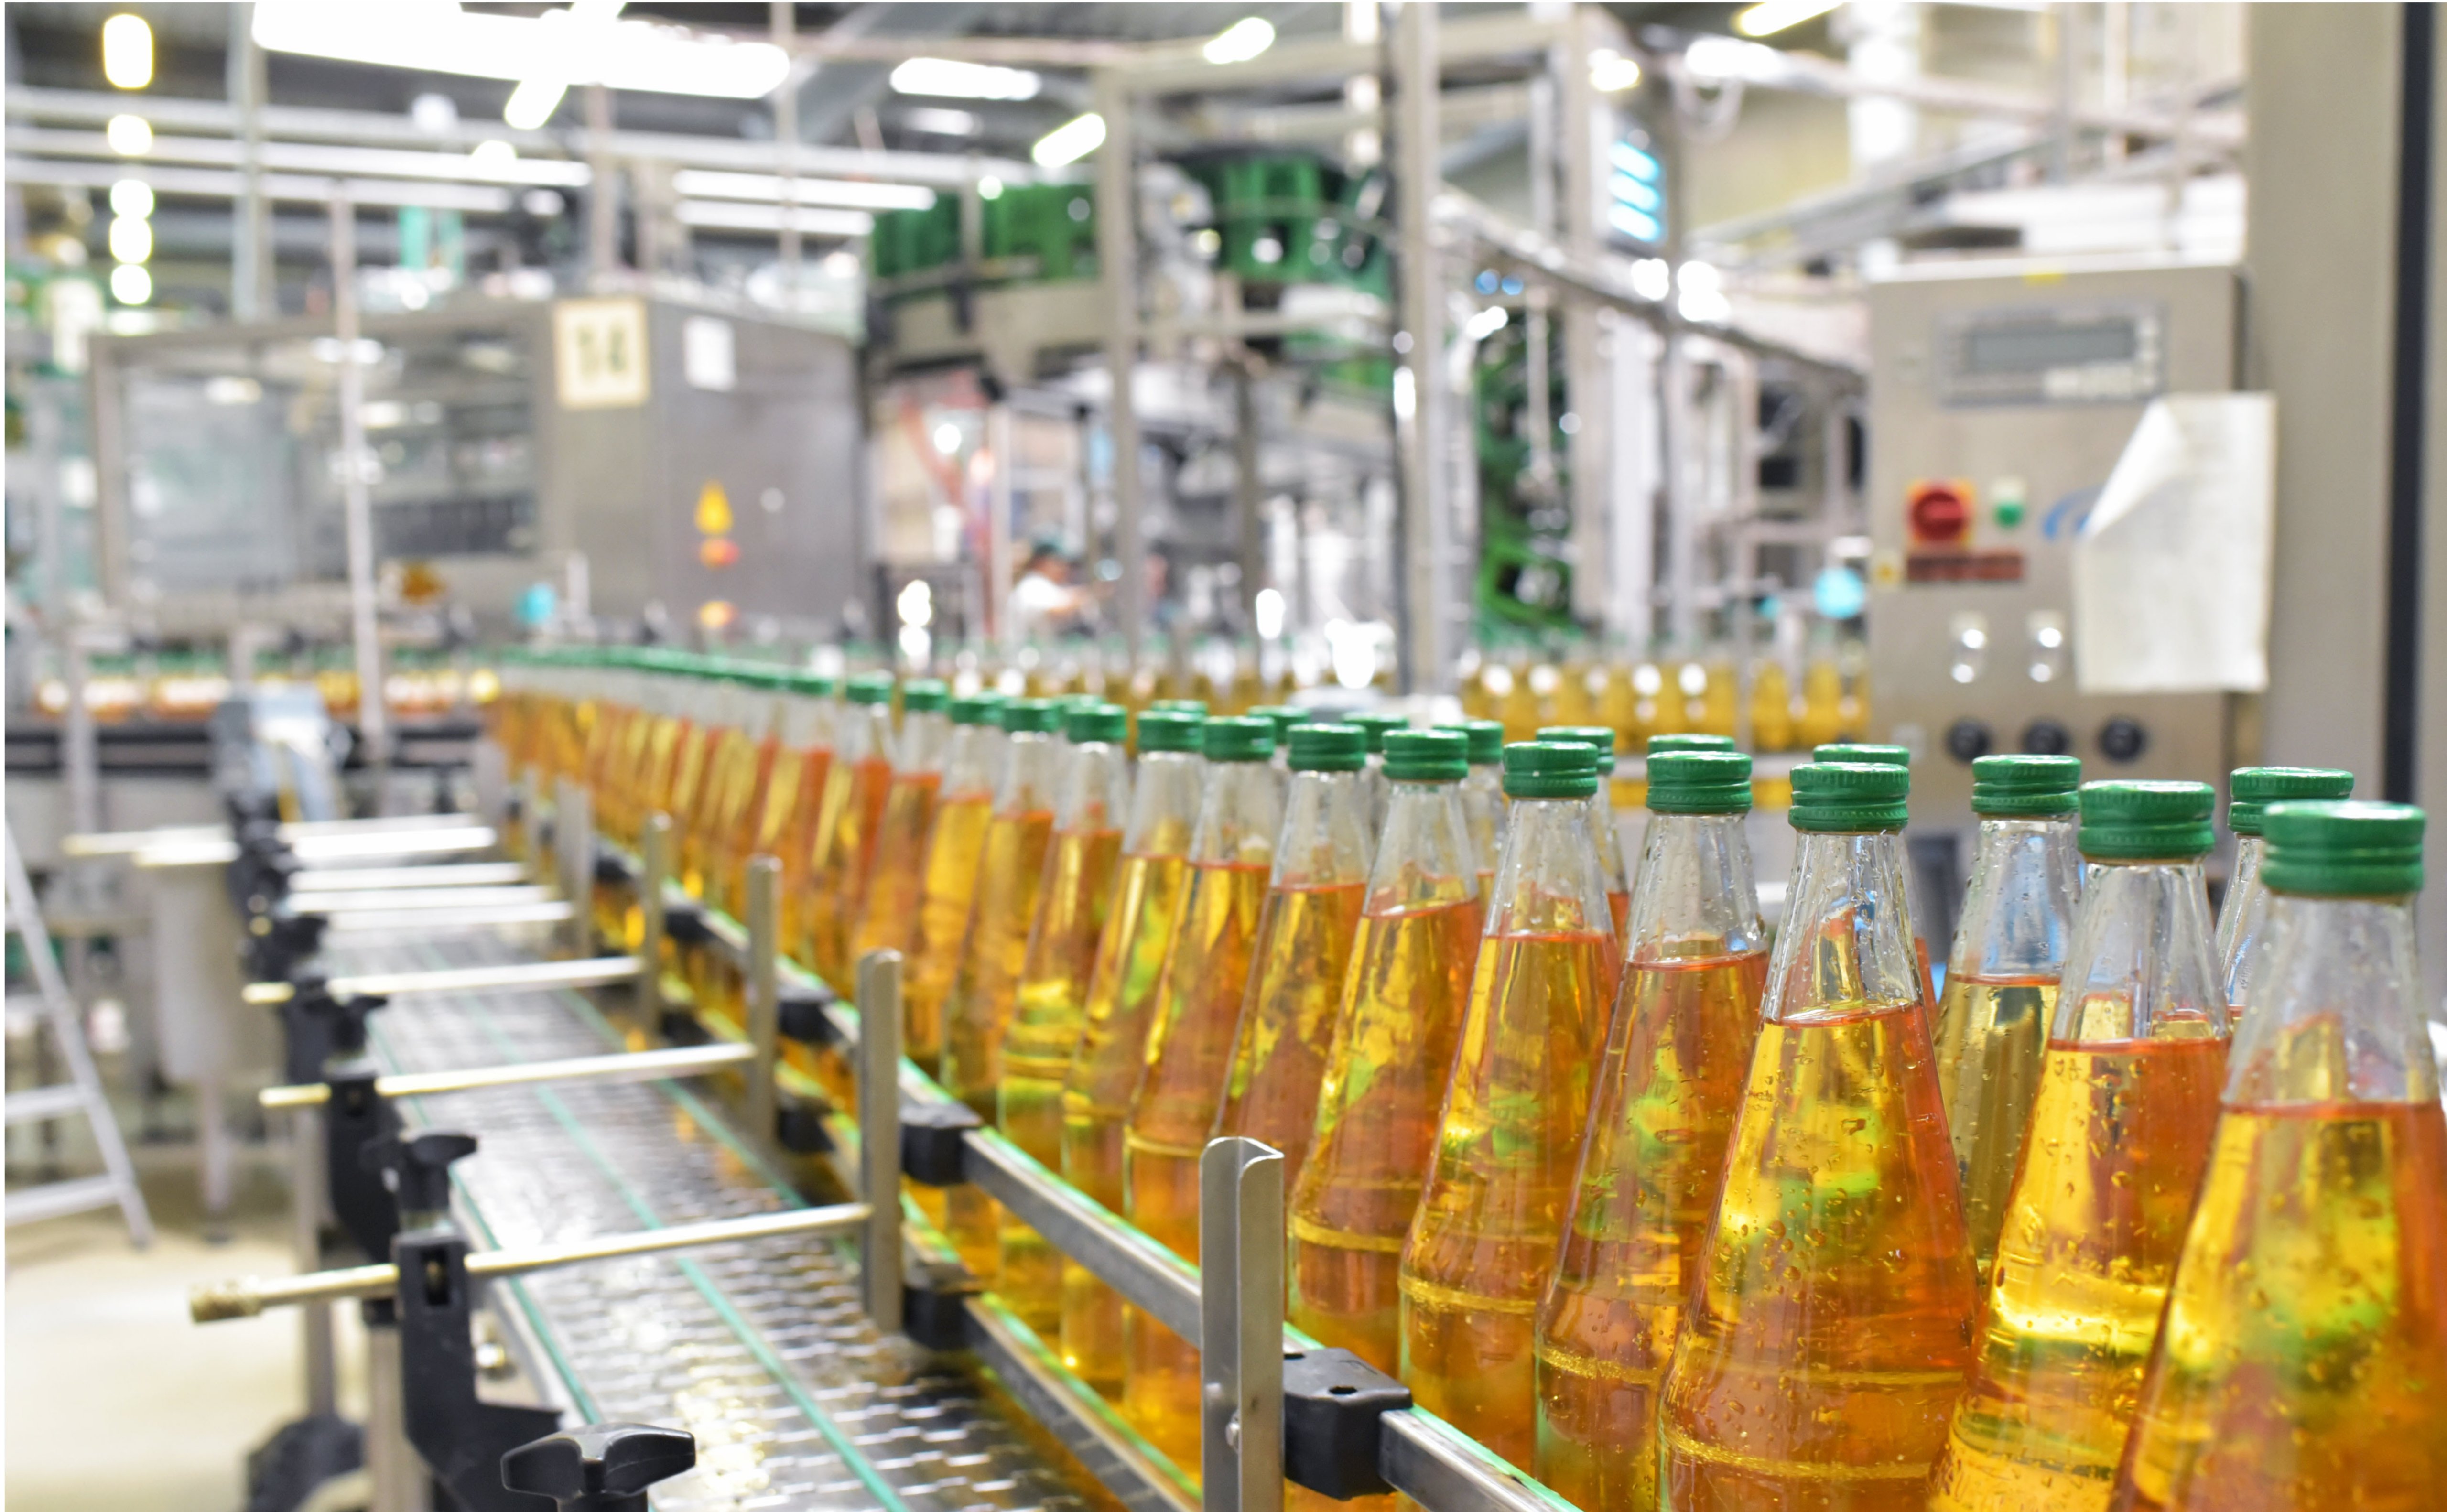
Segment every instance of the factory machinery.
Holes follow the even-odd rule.
[[[664,813],[647,816],[634,853],[598,837],[585,790],[527,772],[489,817],[305,827],[275,822],[276,798],[239,802],[229,830],[118,838],[140,857],[182,845],[220,866],[247,923],[248,1003],[280,1017],[288,1082],[260,1098],[291,1122],[300,1274],[202,1287],[191,1302],[199,1322],[301,1310],[309,1413],[254,1457],[257,1493],[302,1490],[358,1458],[357,1430],[336,1418],[331,1307],[364,1307],[370,1384],[361,1455],[383,1512],[434,1505],[611,1507],[660,1506],[982,1507],[1280,1508],[1289,1483],[1338,1499],[1396,1489],[1435,1512],[1557,1512],[1565,1503],[1474,1442],[1414,1408],[1398,1382],[1283,1328],[1281,1157],[1254,1140],[1215,1140],[1204,1156],[1202,1263],[1194,1269],[988,1129],[901,1054],[899,954],[876,951],[858,964],[858,1011],[781,953],[779,864],[750,862],[739,918],[709,907],[674,880],[687,840]],[[919,1196],[970,1181],[1201,1353],[1205,1383],[1198,1484],[1147,1443],[959,1264]],[[346,830],[347,866],[303,859]]]

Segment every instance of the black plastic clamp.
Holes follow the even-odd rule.
[[[704,904],[693,899],[671,898],[666,901],[663,915],[665,935],[673,943],[683,947],[697,947],[711,942],[713,936]]]
[[[779,989],[777,1030],[782,1038],[807,1045],[827,1046],[842,1043],[844,1037],[830,1010],[837,1000],[827,988],[798,982],[784,982]]]
[[[941,1187],[963,1182],[964,1136],[983,1125],[976,1110],[957,1101],[902,1104],[901,1128],[901,1154],[902,1172],[911,1180],[929,1186]]]
[[[598,844],[593,860],[593,879],[596,883],[610,886],[634,885],[636,872],[624,856],[607,846]]]
[[[697,1445],[687,1430],[638,1424],[593,1424],[556,1433],[508,1451],[500,1461],[501,1484],[509,1491],[550,1498],[562,1512],[646,1512],[648,1487],[694,1467]]]
[[[967,1302],[985,1290],[983,1282],[956,1262],[920,1259],[906,1267],[903,1295],[903,1334],[924,1350],[948,1352],[971,1348]]]
[[[368,1163],[367,1151],[398,1135],[400,1125],[396,1111],[375,1087],[378,1070],[370,1060],[361,1059],[331,1065],[323,1076],[330,1095],[322,1110],[328,1192],[332,1214],[351,1242],[370,1257],[387,1254],[399,1229],[399,1204],[384,1180],[381,1167]]]
[[[1322,1348],[1285,1353],[1282,1363],[1284,1411],[1284,1470],[1287,1480],[1334,1499],[1345,1500],[1390,1491],[1379,1471],[1383,1414],[1413,1405],[1410,1389],[1347,1350]]]
[[[317,953],[331,916],[325,915],[282,915],[275,913],[248,915],[241,945],[241,958],[248,979],[257,981],[290,980],[301,966]]]
[[[837,1148],[825,1125],[825,1116],[829,1110],[822,1101],[777,1092],[775,1137],[782,1148],[796,1154],[829,1155]]]
[[[439,1226],[399,1234],[389,1249],[402,1282],[396,1293],[405,1427],[408,1439],[434,1477],[465,1512],[535,1512],[528,1492],[504,1485],[504,1457],[559,1427],[557,1409],[490,1404],[480,1400],[471,1323],[475,1289],[466,1272],[467,1239],[453,1227]]]

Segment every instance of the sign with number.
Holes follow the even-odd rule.
[[[630,298],[568,299],[554,307],[554,324],[559,401],[562,408],[577,409],[637,406],[645,404],[649,391],[645,308],[640,301]]]

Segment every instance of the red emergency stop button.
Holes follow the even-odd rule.
[[[1914,484],[1908,496],[1906,514],[1911,534],[1916,544],[1949,545],[1960,542],[1967,533],[1972,508],[1965,489],[1952,482],[1928,482]]]

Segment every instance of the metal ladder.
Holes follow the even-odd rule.
[[[154,1231],[128,1152],[108,1103],[76,1009],[52,951],[50,939],[11,829],[6,832],[7,934],[18,936],[36,987],[31,1007],[54,1036],[71,1073],[68,1082],[8,1092],[0,1106],[7,1126],[81,1115],[87,1121],[105,1167],[102,1174],[9,1190],[5,1201],[6,1227],[115,1204],[123,1211],[134,1243],[148,1245]],[[13,992],[9,1003],[12,1015],[21,1004]]]

